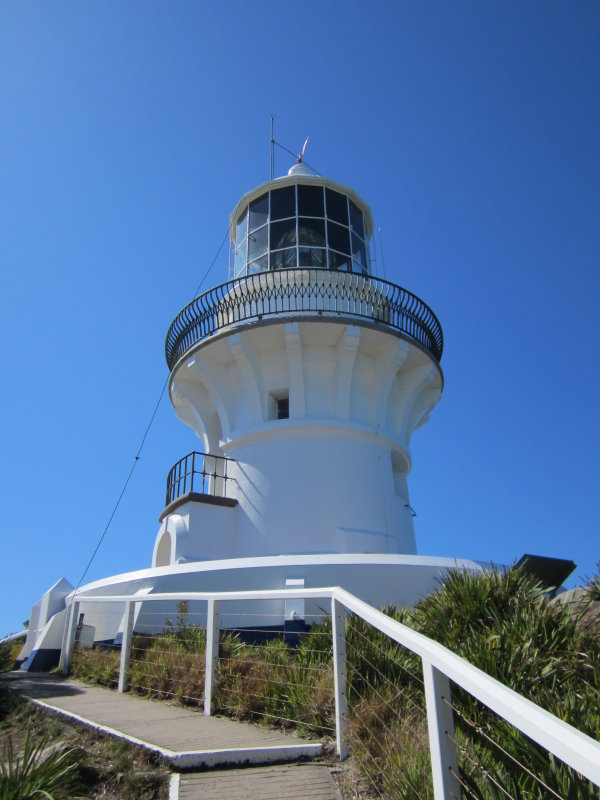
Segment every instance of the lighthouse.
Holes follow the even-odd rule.
[[[170,470],[166,503],[153,553],[153,567],[203,561],[306,555],[331,556],[416,555],[414,516],[408,489],[412,433],[425,422],[442,394],[442,328],[432,309],[408,290],[380,278],[372,252],[373,218],[367,202],[350,187],[314,173],[299,162],[284,176],[268,181],[244,195],[231,212],[229,229],[233,264],[231,279],[195,298],[176,316],[167,334],[166,357],[170,371],[169,396],[179,419],[190,427],[202,444]]]
[[[412,433],[425,423],[442,394],[442,330],[436,315],[422,299],[379,275],[372,242],[374,223],[369,205],[353,188],[313,173],[299,160],[286,175],[270,180],[244,195],[230,214],[230,270],[225,281],[191,300],[176,316],[167,332],[165,352],[169,373],[168,391],[176,416],[195,433],[193,448],[170,469],[150,566],[96,580],[74,590],[66,580],[59,581],[36,603],[22,656],[29,668],[56,663],[63,641],[69,603],[76,597],[90,642],[118,642],[129,622],[123,597],[140,598],[153,593],[236,592],[340,586],[375,606],[410,606],[437,587],[441,574],[454,569],[478,572],[483,566],[471,560],[418,554],[408,485]],[[234,628],[298,630],[321,619],[320,601],[292,599],[271,600],[251,610],[231,600],[226,624]],[[144,632],[160,632],[175,613],[172,602],[162,601],[150,611],[138,605],[134,625]],[[86,595],[120,598],[111,604],[86,603]]]
[[[65,638],[68,608],[76,598],[88,643],[117,643],[129,625],[145,633],[161,633],[176,609],[165,593],[232,593],[223,625],[237,631],[270,635],[280,627],[292,636],[322,619],[319,589],[339,586],[374,606],[410,606],[439,586],[440,576],[453,569],[481,572],[486,566],[473,560],[418,554],[408,485],[413,432],[427,421],[443,390],[441,323],[427,304],[408,290],[380,277],[374,254],[372,213],[366,201],[352,188],[312,172],[300,160],[286,175],[270,180],[242,196],[229,216],[230,272],[225,281],[191,300],[176,316],[167,332],[165,352],[169,372],[168,391],[177,417],[195,433],[193,448],[170,469],[150,567],[102,578],[75,589],[62,578],[33,606],[27,640],[20,657],[30,670],[55,665]],[[288,596],[244,605],[238,593],[301,588],[318,590],[304,601]],[[208,620],[203,600],[188,607],[202,625]],[[162,595],[150,611],[141,601],[151,593]],[[133,621],[128,615],[126,597],[138,601]],[[524,556],[545,570],[550,560]],[[563,562],[560,581],[572,571],[572,562]],[[107,597],[107,605],[98,604],[98,595]]]

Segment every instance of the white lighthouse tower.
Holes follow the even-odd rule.
[[[417,555],[407,478],[411,468],[410,439],[440,398],[443,382],[440,365],[443,343],[441,326],[431,308],[407,290],[380,278],[370,252],[373,222],[369,206],[352,188],[316,175],[299,162],[284,176],[265,183],[242,197],[230,216],[230,236],[235,265],[230,279],[194,299],[178,314],[167,333],[166,356],[170,371],[169,394],[178,417],[193,429],[201,444],[171,468],[150,567],[97,580],[71,592],[66,580],[55,585],[31,611],[37,625],[30,629],[23,654],[29,669],[57,662],[69,603],[75,596],[94,642],[116,642],[127,624],[122,600],[110,609],[86,601],[86,595],[142,597],[150,593],[217,592],[340,586],[374,605],[411,605],[436,586],[441,574],[455,568],[479,571],[482,567],[471,560]],[[297,601],[273,600],[253,611],[252,628],[311,624],[322,615],[317,600]],[[159,632],[174,611],[167,602],[135,617],[140,630]],[[247,626],[247,608],[231,602],[227,623],[235,628]]]
[[[365,555],[416,555],[416,546],[407,480],[411,465],[410,444],[413,431],[424,423],[442,393],[442,327],[427,304],[406,290],[379,278],[370,255],[373,223],[370,207],[352,188],[314,174],[300,162],[285,176],[265,183],[243,196],[230,215],[230,237],[235,254],[233,279],[196,298],[179,313],[167,333],[166,355],[171,374],[168,391],[178,417],[193,429],[203,446],[173,467],[153,557],[153,567],[203,561],[306,555],[325,557],[353,554],[359,564]]]

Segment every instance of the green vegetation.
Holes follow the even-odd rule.
[[[583,614],[564,604],[547,600],[534,580],[516,569],[475,575],[453,571],[444,578],[437,592],[423,599],[413,610],[386,609],[388,615],[438,641],[526,697],[596,739],[600,739],[600,642],[598,626],[581,623]],[[385,796],[394,800],[432,797],[427,731],[420,660],[357,617],[350,617],[347,626],[349,737],[352,754],[349,795],[363,797]],[[312,629],[297,647],[287,647],[279,638],[264,645],[246,645],[233,635],[222,634],[216,699],[216,710],[239,718],[282,726],[295,726],[312,735],[334,734],[334,712],[331,628],[326,624]],[[453,686],[455,735],[465,796],[492,800],[508,797],[538,800],[556,796],[570,800],[599,799],[600,791],[577,776],[460,689]],[[180,607],[177,621],[161,636],[134,637],[130,683],[134,692],[178,698],[183,704],[200,705],[203,699],[205,633],[186,623],[186,607]],[[73,659],[74,675],[100,683],[117,684],[119,655],[95,650],[78,652]],[[599,578],[588,584],[586,611],[597,602]]]
[[[0,643],[0,672],[5,672],[11,669],[14,660],[12,657],[12,647],[10,643]]]
[[[596,575],[592,576],[586,580],[586,588],[591,598],[596,601],[600,600],[600,562],[598,562],[597,567],[597,571]]]
[[[7,738],[2,749],[2,757],[0,761],[0,800],[28,800],[35,797],[56,798],[73,796],[69,793],[74,783],[77,764],[75,757],[75,750],[62,748],[49,748],[50,734],[46,733],[42,738],[37,739],[28,727],[21,755],[16,756],[13,749],[12,736]]]
[[[168,770],[160,765],[156,756],[119,740],[104,736],[92,730],[48,714],[0,685],[0,800],[26,800],[30,798],[52,800],[165,800],[168,793]]]
[[[49,715],[9,690],[9,684],[0,684],[0,800],[27,800],[31,798],[50,800],[74,800],[78,798],[114,800],[161,800],[167,796],[167,770],[159,765],[156,757],[120,741],[104,737],[95,732]],[[10,646],[0,646],[0,672],[11,668],[14,661]]]

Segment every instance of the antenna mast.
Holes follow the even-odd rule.
[[[270,116],[271,120],[271,128],[270,151],[270,180],[274,180],[274,119],[274,115],[272,112]]]

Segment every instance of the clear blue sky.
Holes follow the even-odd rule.
[[[445,393],[427,426],[414,435],[410,487],[420,553],[510,562],[525,552],[571,558],[578,564],[575,578],[593,573],[600,554],[598,525],[600,217],[600,5],[597,0],[505,2],[228,2],[28,2],[4,0],[0,6],[0,310],[3,386],[0,396],[2,523],[0,589],[0,634],[17,630],[42,592],[63,575],[76,584],[121,489],[166,375],[163,347],[168,325],[199,283],[226,230],[229,212],[242,194],[269,177],[269,112],[276,113],[276,139],[295,151],[310,134],[306,159],[322,173],[354,187],[370,204],[383,236],[387,277],[421,296],[437,313],[445,331]],[[169,467],[198,443],[164,400],[127,493],[89,574],[89,579],[149,565]],[[225,255],[215,265],[204,288],[227,279]],[[292,161],[278,150],[275,174],[284,174]]]

